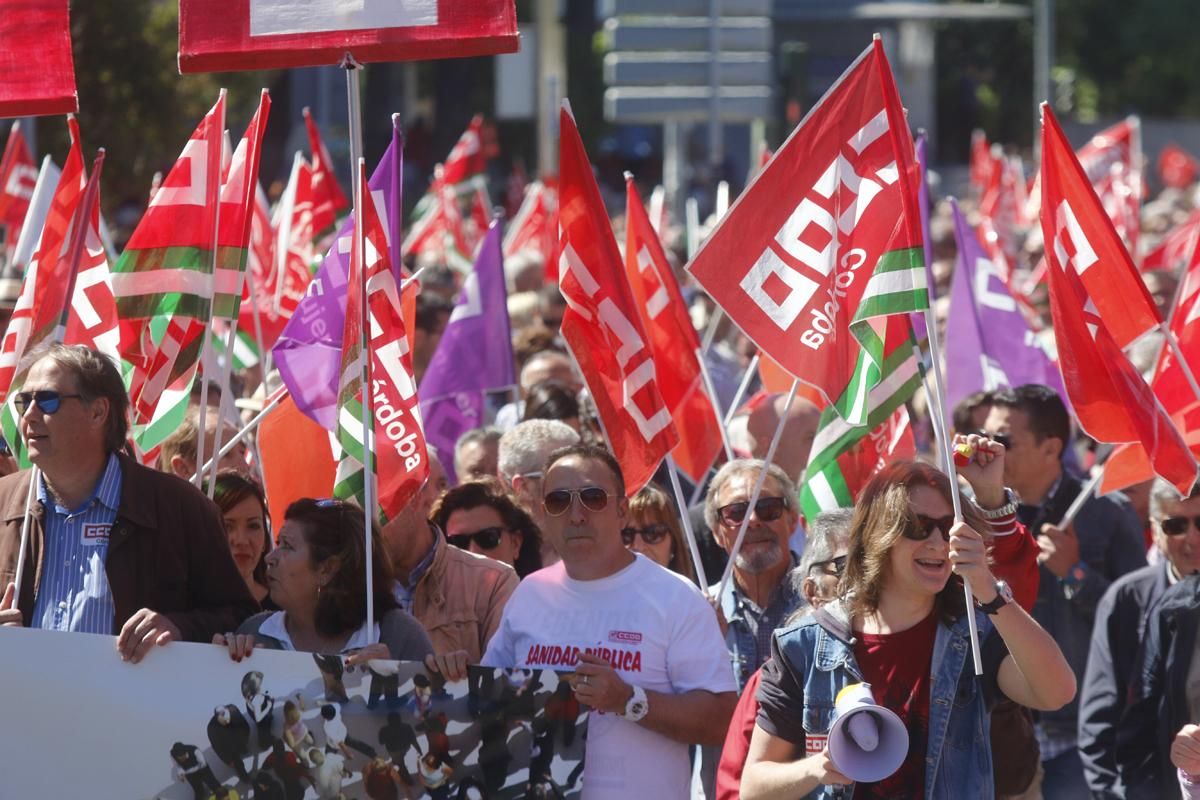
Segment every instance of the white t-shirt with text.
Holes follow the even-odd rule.
[[[691,691],[733,692],[737,689],[727,651],[713,610],[693,583],[638,554],[632,564],[612,576],[592,581],[570,579],[562,562],[529,575],[519,585],[508,602],[499,627],[482,659],[483,666],[544,668],[571,672],[580,651],[596,653],[607,659],[624,681],[650,691],[677,695]],[[583,795],[588,800],[646,797],[663,800],[689,797],[690,771],[688,747],[614,714],[593,711],[589,716]]]

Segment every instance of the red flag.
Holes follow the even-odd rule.
[[[20,0],[0,4],[0,77],[0,118],[73,113],[79,111],[72,57],[68,0]]]
[[[20,124],[17,120],[12,126],[0,163],[0,226],[7,229],[6,240],[10,247],[15,245],[30,204],[38,173],[24,136],[20,129]]]
[[[1096,304],[1086,294],[1076,261],[1098,251],[1084,236],[1082,225],[1068,221],[1072,212],[1066,200],[1060,200],[1054,161],[1064,151],[1054,138],[1057,133],[1050,111],[1043,105],[1043,187],[1047,202],[1043,205],[1042,226],[1045,237],[1052,317],[1058,350],[1059,365],[1070,401],[1082,429],[1095,440],[1114,444],[1136,442],[1146,451],[1155,471],[1187,494],[1195,480],[1197,465],[1187,446],[1145,382],[1126,358],[1106,325],[1109,318],[1096,312]],[[1110,223],[1103,218],[1108,237],[1120,247]]]
[[[515,0],[407,0],[403,2],[347,2],[336,0],[180,0],[179,66],[182,73],[337,65],[348,52],[360,63],[463,57],[515,52],[518,48]]]
[[[18,299],[0,351],[0,402],[7,395],[22,357],[53,333],[66,302],[65,285],[56,273],[61,255],[68,244],[68,235],[86,183],[80,138],[75,117],[68,117],[72,144],[54,193],[35,255],[27,267]]]
[[[577,361],[594,400],[611,447],[624,472],[629,496],[639,490],[651,477],[664,456],[677,446],[679,438],[658,386],[651,342],[643,329],[634,294],[627,280],[605,208],[572,115],[565,101],[560,112],[560,264],[561,290],[568,304],[560,330]]]
[[[915,441],[906,405],[902,404],[886,419],[862,438],[850,449],[836,459],[851,496],[856,497],[872,476],[894,461],[916,459]]]
[[[1054,254],[1060,269],[1073,269],[1120,350],[1162,322],[1157,309],[1133,263],[1047,104],[1043,103],[1042,196],[1042,222],[1049,255],[1052,246],[1060,249]]]
[[[1143,258],[1140,269],[1144,272],[1158,270],[1170,270],[1174,272],[1187,263],[1196,247],[1197,239],[1200,235],[1200,210],[1193,210],[1183,222],[1168,232],[1160,244]]]
[[[481,133],[483,125],[483,114],[476,114],[456,143],[444,163],[444,180],[448,185],[457,187],[467,181],[483,175],[486,169],[487,159],[481,143]]]
[[[339,186],[329,153],[322,140],[318,128],[306,106],[303,113],[311,151],[312,173],[311,186],[313,239],[318,240],[335,227],[337,213],[349,207],[349,202]]]
[[[875,346],[859,370],[860,340],[849,333],[850,323],[861,310],[871,317],[925,304],[921,225],[916,201],[919,178],[914,146],[881,42],[877,38],[809,113],[721,221],[687,268],[746,335],[790,373],[820,390],[831,404],[844,400],[843,409],[858,425],[866,389],[878,377]]]
[[[1024,238],[1024,231],[1030,222],[1025,218],[1026,196],[1026,185],[1020,159],[1006,157],[1000,145],[993,145],[991,156],[992,168],[980,202],[979,213],[991,227],[995,236],[995,243],[1003,254],[1006,262],[1015,263],[1020,257],[1020,248]]]
[[[551,262],[551,256],[556,246],[557,195],[554,188],[537,181],[528,186],[522,204],[507,226],[503,244],[504,254],[506,258],[524,250],[530,250],[540,254],[548,266]]]
[[[702,479],[721,451],[720,420],[706,391],[696,354],[700,345],[674,274],[659,240],[651,225],[631,175],[626,174],[627,200],[625,263],[627,276],[653,355],[658,386],[666,406],[671,412],[680,440],[672,453],[679,468],[695,483]]]
[[[1158,161],[1158,170],[1160,178],[1166,186],[1176,188],[1188,188],[1196,179],[1198,169],[1196,160],[1184,149],[1173,143],[1169,143],[1161,150]]]
[[[1131,254],[1136,254],[1140,229],[1140,214],[1143,182],[1139,160],[1141,155],[1140,121],[1136,116],[1132,116],[1097,133],[1078,152],[1079,161],[1101,200],[1106,212]]]
[[[430,471],[399,288],[389,263],[387,239],[370,192],[361,191],[362,228],[354,236],[348,279],[342,362],[344,372],[365,357],[370,358],[370,387],[359,385],[356,397],[360,404],[369,389],[373,423],[374,459],[365,456],[360,463],[369,471],[374,465],[378,481],[377,504],[387,519],[394,518],[423,485]],[[365,273],[367,330],[363,332],[362,283],[359,270]],[[349,421],[352,427],[360,421],[339,418],[339,436],[346,447],[344,431]],[[359,186],[367,187],[368,179],[364,162],[359,159]],[[360,347],[365,332],[367,353],[355,353]],[[349,406],[343,403],[339,417],[344,417]],[[343,375],[343,393],[348,379]]]

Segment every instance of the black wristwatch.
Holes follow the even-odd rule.
[[[1013,601],[1013,595],[1011,589],[1005,581],[997,580],[994,585],[996,592],[996,597],[986,603],[978,603],[979,609],[985,614],[990,616],[997,614],[1002,607]]]

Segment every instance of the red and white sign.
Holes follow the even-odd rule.
[[[253,0],[180,0],[179,66],[181,73],[282,68],[336,64],[348,52],[360,63],[473,56],[517,52],[518,38],[514,0]]]
[[[69,23],[68,0],[4,0],[0,6],[0,77],[0,118],[71,113],[79,109],[74,74]]]

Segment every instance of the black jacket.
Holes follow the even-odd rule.
[[[1200,627],[1200,575],[1191,575],[1164,592],[1148,623],[1139,668],[1135,676],[1132,701],[1122,718],[1118,729],[1116,754],[1119,774],[1129,800],[1161,800],[1180,797],[1175,768],[1169,762],[1170,745],[1177,732],[1190,721],[1186,690],[1187,676],[1195,649],[1197,632]]]
[[[1125,795],[1117,775],[1115,748],[1118,722],[1129,703],[1139,653],[1150,611],[1168,587],[1169,562],[1164,562],[1141,568],[1118,579],[1106,591],[1097,607],[1084,681],[1080,693],[1078,745],[1086,779],[1093,797],[1117,800]]]

